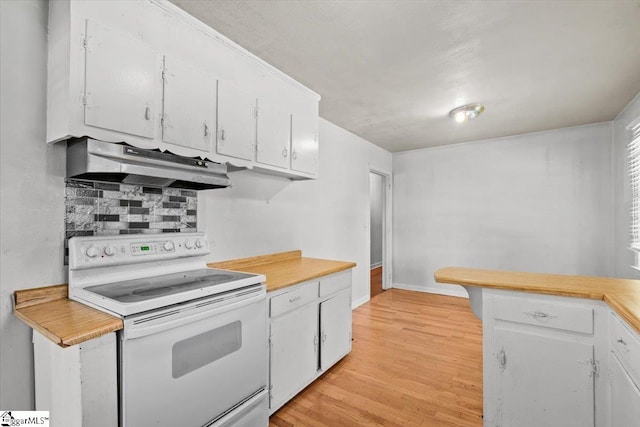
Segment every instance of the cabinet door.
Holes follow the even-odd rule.
[[[318,118],[317,114],[312,114],[294,113],[292,116],[292,146],[291,169],[301,172],[312,174],[317,174],[318,168]]]
[[[165,55],[164,64],[163,123],[163,141],[172,144],[195,149],[206,152],[210,151],[210,145],[215,127],[214,120],[215,116],[216,88],[216,80],[212,75],[200,69]]]
[[[218,101],[217,140],[216,149],[218,154],[249,160],[253,160],[256,135],[256,97],[242,91],[232,84],[221,80],[218,84]]]
[[[271,104],[266,102],[260,102],[257,126],[257,144],[256,161],[260,163],[283,168],[289,168],[289,161],[291,153],[291,116],[289,112],[278,108]]]
[[[270,408],[275,408],[286,401],[301,389],[316,376],[318,365],[318,305],[314,303],[297,309],[275,319],[271,319],[270,346]]]
[[[153,99],[160,73],[157,54],[141,41],[128,37],[90,21],[87,21],[85,71],[85,124],[97,127],[149,138],[154,138],[154,119],[159,112],[153,110]]]
[[[640,419],[640,389],[632,380],[629,374],[622,366],[617,357],[612,354],[611,359],[611,427],[622,426],[630,426],[637,425]]]
[[[339,293],[320,304],[320,320],[321,358],[320,368],[324,371],[334,364],[351,350],[351,342],[352,320],[350,289]]]
[[[591,362],[594,354],[594,345],[510,330],[496,329],[494,338],[497,357],[495,361],[499,368],[498,391],[495,408],[487,408],[496,412],[496,426],[540,427],[546,426],[581,427],[594,426],[594,379]]]

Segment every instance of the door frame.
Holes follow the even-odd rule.
[[[383,177],[384,200],[382,216],[383,214],[383,238],[382,244],[383,248],[382,252],[382,271],[383,269],[382,285],[383,291],[392,288],[393,271],[392,254],[392,195],[393,185],[391,172],[369,164],[369,172]],[[369,191],[368,200],[371,207],[371,196]],[[369,217],[369,231],[371,227],[370,215]],[[371,241],[369,236],[369,249],[371,246]],[[369,174],[369,184],[371,180]],[[371,263],[369,261],[369,269]]]

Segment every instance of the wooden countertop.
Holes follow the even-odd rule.
[[[323,276],[356,267],[356,263],[302,257],[301,250],[296,250],[268,255],[211,263],[207,265],[211,268],[215,268],[239,271],[257,274],[262,274],[266,276],[267,291],[271,292]]]
[[[122,329],[124,324],[121,319],[110,315],[78,302],[68,300],[68,286],[64,284],[40,288],[22,290],[14,292],[14,314],[29,326],[62,347],[68,347]],[[300,250],[269,255],[208,264],[210,267],[242,271],[252,273],[263,274],[267,277],[266,285],[269,292],[326,275],[355,267],[356,263],[307,258],[303,258]]]
[[[640,333],[640,280],[608,278],[587,276],[578,276],[532,273],[503,271],[456,267],[448,267],[437,270],[434,275],[436,282],[463,285],[563,296],[602,300],[606,302],[624,319]]]
[[[14,293],[14,314],[32,328],[62,347],[68,347],[122,329],[124,324],[120,319],[80,303],[68,299],[68,288],[66,284],[40,288],[21,290]]]

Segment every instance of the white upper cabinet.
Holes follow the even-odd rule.
[[[84,107],[84,121],[86,125],[107,129],[148,138],[154,138],[155,117],[158,113],[154,107],[154,95],[157,90],[157,63],[158,55],[144,43],[116,32],[91,21],[86,22],[87,27],[84,45],[86,53]]]
[[[246,160],[253,160],[255,147],[256,133],[256,97],[242,90],[235,85],[227,81],[219,80],[218,85],[218,112],[216,152],[220,154]]]
[[[318,171],[318,157],[319,153],[318,134],[318,116],[316,108],[315,112],[300,110],[296,112],[292,115],[292,142],[291,169],[297,171],[315,175]]]
[[[210,151],[212,138],[215,131],[216,81],[212,74],[198,68],[166,55],[164,59],[163,82],[163,103],[162,140],[167,143],[195,149],[206,153]]]
[[[257,130],[257,142],[256,161],[263,164],[284,168],[289,168],[291,155],[291,114],[287,111],[270,102],[260,100],[259,104]]]
[[[318,95],[186,13],[170,2],[152,0],[106,1],[79,1],[57,0],[49,3],[47,82],[47,143],[85,136],[113,143],[123,142],[141,148],[168,151],[184,156],[197,157],[293,179],[316,179],[317,164]]]

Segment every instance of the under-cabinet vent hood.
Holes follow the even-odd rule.
[[[127,184],[161,187],[171,187],[198,190],[229,187],[231,183],[227,173],[227,166],[220,164],[195,158],[190,158],[154,150],[142,149],[126,145],[100,141],[86,138],[68,140],[67,149],[67,178],[126,183]]]

